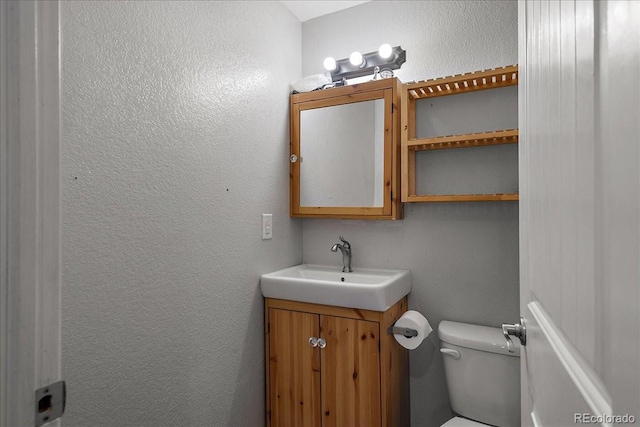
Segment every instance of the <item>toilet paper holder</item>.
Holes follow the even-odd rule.
[[[407,338],[409,338],[416,337],[418,334],[417,330],[409,328],[400,327],[396,327],[394,323],[387,328],[387,333],[388,335],[392,335],[396,334],[403,335]]]

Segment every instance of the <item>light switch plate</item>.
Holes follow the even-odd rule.
[[[262,238],[263,240],[267,240],[272,239],[273,230],[272,229],[273,222],[272,221],[272,214],[263,214],[262,217]]]

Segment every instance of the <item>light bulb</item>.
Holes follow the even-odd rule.
[[[335,59],[331,57],[326,57],[323,64],[325,69],[328,71],[332,71],[336,69],[336,63]]]
[[[359,66],[361,68],[363,67],[364,63],[363,57],[361,53],[356,51],[350,55],[350,63],[355,66]]]
[[[385,59],[390,57],[392,53],[392,47],[388,44],[382,44],[380,47],[378,52],[380,57],[385,58]]]

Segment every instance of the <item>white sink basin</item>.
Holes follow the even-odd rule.
[[[264,297],[328,305],[380,311],[385,311],[409,293],[411,289],[410,273],[408,270],[356,269],[350,273],[343,273],[339,267],[333,267],[305,264],[296,266],[262,275],[260,282],[261,291]]]

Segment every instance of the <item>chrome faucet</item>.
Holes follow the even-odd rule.
[[[341,236],[338,237],[342,242],[342,244],[338,243],[333,245],[331,249],[332,252],[337,252],[338,249],[340,249],[342,253],[343,263],[343,267],[342,272],[352,272],[351,263],[352,253],[350,243]]]

